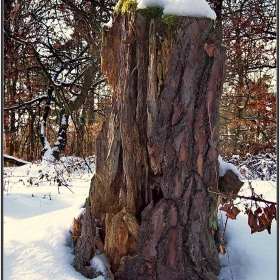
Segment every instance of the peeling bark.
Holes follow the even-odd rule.
[[[216,126],[218,118],[218,110],[224,73],[224,53],[214,29],[212,20],[183,17],[179,18],[178,26],[168,26],[162,23],[161,18],[148,19],[137,12],[129,14],[114,16],[113,28],[103,31],[102,68],[113,91],[113,105],[110,113],[97,140],[97,159],[96,174],[92,179],[90,193],[91,210],[94,216],[100,219],[105,235],[105,252],[113,265],[113,271],[116,279],[216,279],[219,272],[219,263],[218,254],[213,237],[209,228],[209,219],[216,205],[215,197],[208,192],[207,188],[218,188],[218,146]],[[124,222],[122,209],[126,209],[131,219],[141,226],[135,247],[135,237]],[[204,48],[205,44],[215,44],[213,55],[209,56]],[[114,244],[114,250],[110,250],[110,243]]]
[[[77,271],[79,271],[83,276],[88,277],[90,276],[88,271],[87,266],[90,266],[89,262],[92,257],[93,257],[95,250],[96,231],[96,227],[95,220],[92,215],[89,206],[87,206],[85,214],[83,218],[82,225],[81,236],[78,238],[76,246],[74,248],[74,252],[75,256],[73,265]]]

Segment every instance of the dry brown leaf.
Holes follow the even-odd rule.
[[[273,203],[267,207],[263,208],[259,207],[253,213],[251,209],[250,208],[246,208],[246,212],[245,212],[248,216],[248,225],[250,226],[251,230],[251,234],[255,233],[256,232],[261,232],[265,230],[266,229],[270,235],[271,233],[271,224],[274,218],[276,219],[276,208],[274,203]]]
[[[232,208],[232,212],[234,216],[235,214],[235,218],[240,212],[240,210],[236,207],[235,206]]]
[[[274,217],[272,213],[271,212],[269,207],[265,207],[267,208],[264,208],[264,213],[266,217],[266,218],[268,221],[272,221]]]
[[[226,212],[226,216],[230,218],[231,219],[236,219],[236,217],[240,212],[240,211],[237,207],[233,207],[235,208],[229,210]]]
[[[227,252],[226,251],[225,247],[221,244],[220,245],[220,251],[223,255]]]
[[[272,221],[274,218],[276,221],[276,209],[275,204],[271,204],[270,206],[263,209],[266,216],[269,221]]]
[[[227,203],[225,204],[219,208],[221,210],[226,212],[226,216],[230,218],[231,219],[236,219],[236,217],[240,212],[240,211],[237,207],[232,204],[234,203]]]
[[[261,213],[262,213],[262,208],[260,207],[258,207],[254,212],[255,215],[257,215]]]
[[[232,203],[227,203],[223,205],[218,209],[226,212],[229,210],[230,210],[233,205]]]
[[[70,235],[74,243],[75,244],[80,236],[81,235],[82,223],[83,215],[81,215],[76,219],[74,216],[73,223],[73,232],[69,230]]]
[[[275,204],[271,204],[270,207],[269,206],[271,212],[274,216],[274,217],[276,221],[276,205]]]
[[[235,219],[234,215],[233,215],[231,210],[230,210],[226,212],[226,216],[231,219]]]
[[[247,214],[248,214],[248,224],[251,228],[252,229],[256,229],[258,225],[257,224],[257,219],[256,215],[253,214],[251,210],[252,209],[250,209]]]
[[[260,231],[262,231],[266,229],[267,229],[268,233],[271,234],[271,221],[268,221],[265,214],[260,215],[262,216],[258,216],[259,225]]]

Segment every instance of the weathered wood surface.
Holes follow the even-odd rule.
[[[138,12],[130,14],[116,16],[113,20],[113,28],[103,31],[102,68],[113,91],[113,105],[110,113],[97,140],[97,157],[96,174],[91,182],[90,197],[91,207],[94,217],[100,219],[105,235],[105,251],[112,264],[112,268],[116,279],[216,279],[219,272],[219,263],[218,254],[209,225],[209,218],[216,205],[215,196],[208,193],[207,188],[218,188],[218,146],[216,126],[218,118],[218,110],[224,73],[224,53],[214,29],[212,20],[183,17],[179,18],[178,26],[170,27],[163,25],[160,18],[148,20]],[[139,222],[140,228],[139,234],[133,236],[123,218],[125,208],[133,223],[134,228]],[[214,45],[213,54],[207,54],[204,48],[206,43]],[[136,237],[139,241],[135,247]]]
[[[94,254],[95,250],[96,228],[96,223],[94,218],[91,213],[89,205],[88,207],[87,205],[86,209],[82,222],[81,236],[78,238],[77,243],[74,248],[74,252],[75,256],[73,265],[77,271],[81,272],[83,276],[87,277],[91,276],[92,271],[88,269],[86,269],[90,267],[90,261]]]

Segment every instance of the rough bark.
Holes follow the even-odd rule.
[[[113,28],[103,31],[102,68],[113,91],[113,105],[110,113],[97,140],[97,159],[96,174],[91,181],[90,198],[92,214],[101,221],[105,237],[105,251],[112,264],[112,268],[116,279],[216,279],[219,272],[219,263],[218,254],[208,221],[216,205],[215,197],[207,192],[207,188],[218,188],[218,146],[216,125],[224,71],[224,53],[214,29],[212,19],[180,17],[177,26],[169,26],[163,23],[160,17],[155,19],[148,19],[139,12],[114,17]],[[126,214],[133,225],[124,222]],[[136,228],[140,225],[139,234]],[[135,247],[135,240],[139,241]]]
[[[91,270],[87,269],[90,265],[90,261],[93,256],[95,251],[96,229],[96,222],[94,218],[91,213],[91,210],[89,206],[87,206],[86,211],[83,218],[82,223],[81,235],[78,239],[76,244],[74,247],[74,252],[75,256],[73,265],[83,276],[88,277],[92,275],[90,275],[90,271]]]
[[[76,270],[80,272],[84,276],[91,279],[99,275],[103,275],[105,279],[113,279],[114,277],[110,269],[110,265],[107,262],[106,258],[102,257],[106,261],[104,264],[106,268],[105,271],[96,271],[94,267],[90,262],[92,260],[93,256],[99,254],[104,251],[104,246],[100,238],[97,233],[97,225],[98,221],[93,217],[91,211],[91,209],[87,204],[85,214],[83,215],[82,222],[81,233],[76,242],[73,242],[74,252],[75,256],[73,264]]]

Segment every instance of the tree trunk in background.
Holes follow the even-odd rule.
[[[219,272],[218,252],[215,246],[211,221],[213,220],[216,203],[215,197],[208,192],[207,188],[216,188],[218,183],[218,146],[216,126],[224,72],[224,52],[221,47],[220,34],[215,34],[212,20],[183,17],[179,17],[176,25],[163,24],[161,17],[149,20],[139,12],[116,16],[113,21],[113,27],[103,31],[102,68],[113,91],[113,105],[110,113],[97,140],[97,160],[96,173],[91,183],[90,196],[92,215],[99,219],[103,229],[105,252],[111,263],[115,279],[216,279]]]
[[[35,152],[35,145],[34,141],[35,129],[34,129],[35,124],[35,120],[36,116],[33,112],[29,112],[29,116],[28,129],[29,139],[27,140],[27,144],[26,155],[27,161],[33,162],[35,158],[34,156]],[[23,150],[22,152],[24,152]]]

